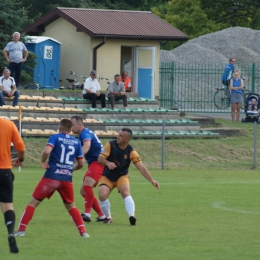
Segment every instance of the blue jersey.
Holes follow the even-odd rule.
[[[68,134],[62,133],[51,135],[47,143],[47,146],[51,146],[53,149],[50,154],[48,163],[50,168],[45,171],[44,177],[47,178],[61,181],[65,181],[72,182],[73,164],[75,159],[82,159],[83,155],[81,146],[78,140],[74,137]]]
[[[232,64],[230,63],[226,65],[224,71],[222,75],[222,80],[227,80],[231,79],[233,72],[234,74],[235,66]]]
[[[98,157],[101,152],[101,151],[103,148],[103,146],[101,142],[94,132],[87,128],[84,128],[81,132],[79,136],[79,140],[80,140],[82,147],[84,144],[84,142],[89,141],[90,141],[90,148],[89,150],[84,156],[88,164],[90,164],[95,161],[98,161]]]

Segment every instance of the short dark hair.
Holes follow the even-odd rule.
[[[62,119],[59,124],[59,127],[60,131],[65,132],[71,133],[69,132],[71,132],[72,124],[71,120],[69,119]]]
[[[128,128],[122,128],[121,131],[127,132],[129,139],[131,139],[132,135],[132,130]]]
[[[121,76],[119,74],[115,74],[114,77],[114,78],[119,77]]]
[[[78,122],[83,124],[83,119],[79,116],[73,116],[72,115],[71,120],[74,119]]]

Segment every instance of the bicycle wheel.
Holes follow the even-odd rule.
[[[228,89],[221,89],[217,90],[217,91],[214,96],[214,102],[215,106],[219,109],[224,109],[230,106],[230,94]]]

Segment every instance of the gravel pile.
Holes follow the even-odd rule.
[[[242,64],[260,63],[260,31],[248,28],[242,27],[232,27],[220,31],[204,35],[197,38],[189,41],[178,47],[170,51],[162,50],[160,56],[161,62],[177,61],[180,62],[222,62],[227,63],[230,57],[235,57],[238,64]]]
[[[240,69],[244,77],[246,78],[245,83],[246,88],[252,89],[252,84],[254,81],[254,92],[260,93],[260,31],[242,27],[234,27],[201,36],[195,39],[191,40],[176,48],[170,51],[162,50],[160,54],[161,62],[175,62],[173,75],[171,69],[165,69],[160,75],[160,80],[161,88],[165,91],[165,95],[161,95],[162,100],[168,100],[169,104],[165,105],[170,107],[173,101],[174,106],[182,110],[193,111],[199,110],[214,111],[215,107],[214,102],[214,96],[217,88],[223,87],[221,81],[221,77],[224,67],[232,56],[236,59],[236,68]],[[255,63],[256,67],[253,80],[252,76],[252,64]],[[167,68],[170,64],[163,65]],[[173,100],[170,98],[168,97],[173,96]],[[170,94],[172,90],[174,94]]]

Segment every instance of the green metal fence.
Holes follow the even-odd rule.
[[[194,112],[230,112],[230,108],[223,109],[219,110],[214,103],[214,96],[218,88],[222,88],[221,77],[226,64],[222,63],[197,63],[168,62],[160,64],[160,82],[159,99],[161,107],[167,107],[176,108],[181,111]],[[244,83],[246,88],[250,90],[251,92],[260,93],[260,63],[258,64],[237,64],[236,68],[240,69],[242,74],[245,79]]]

